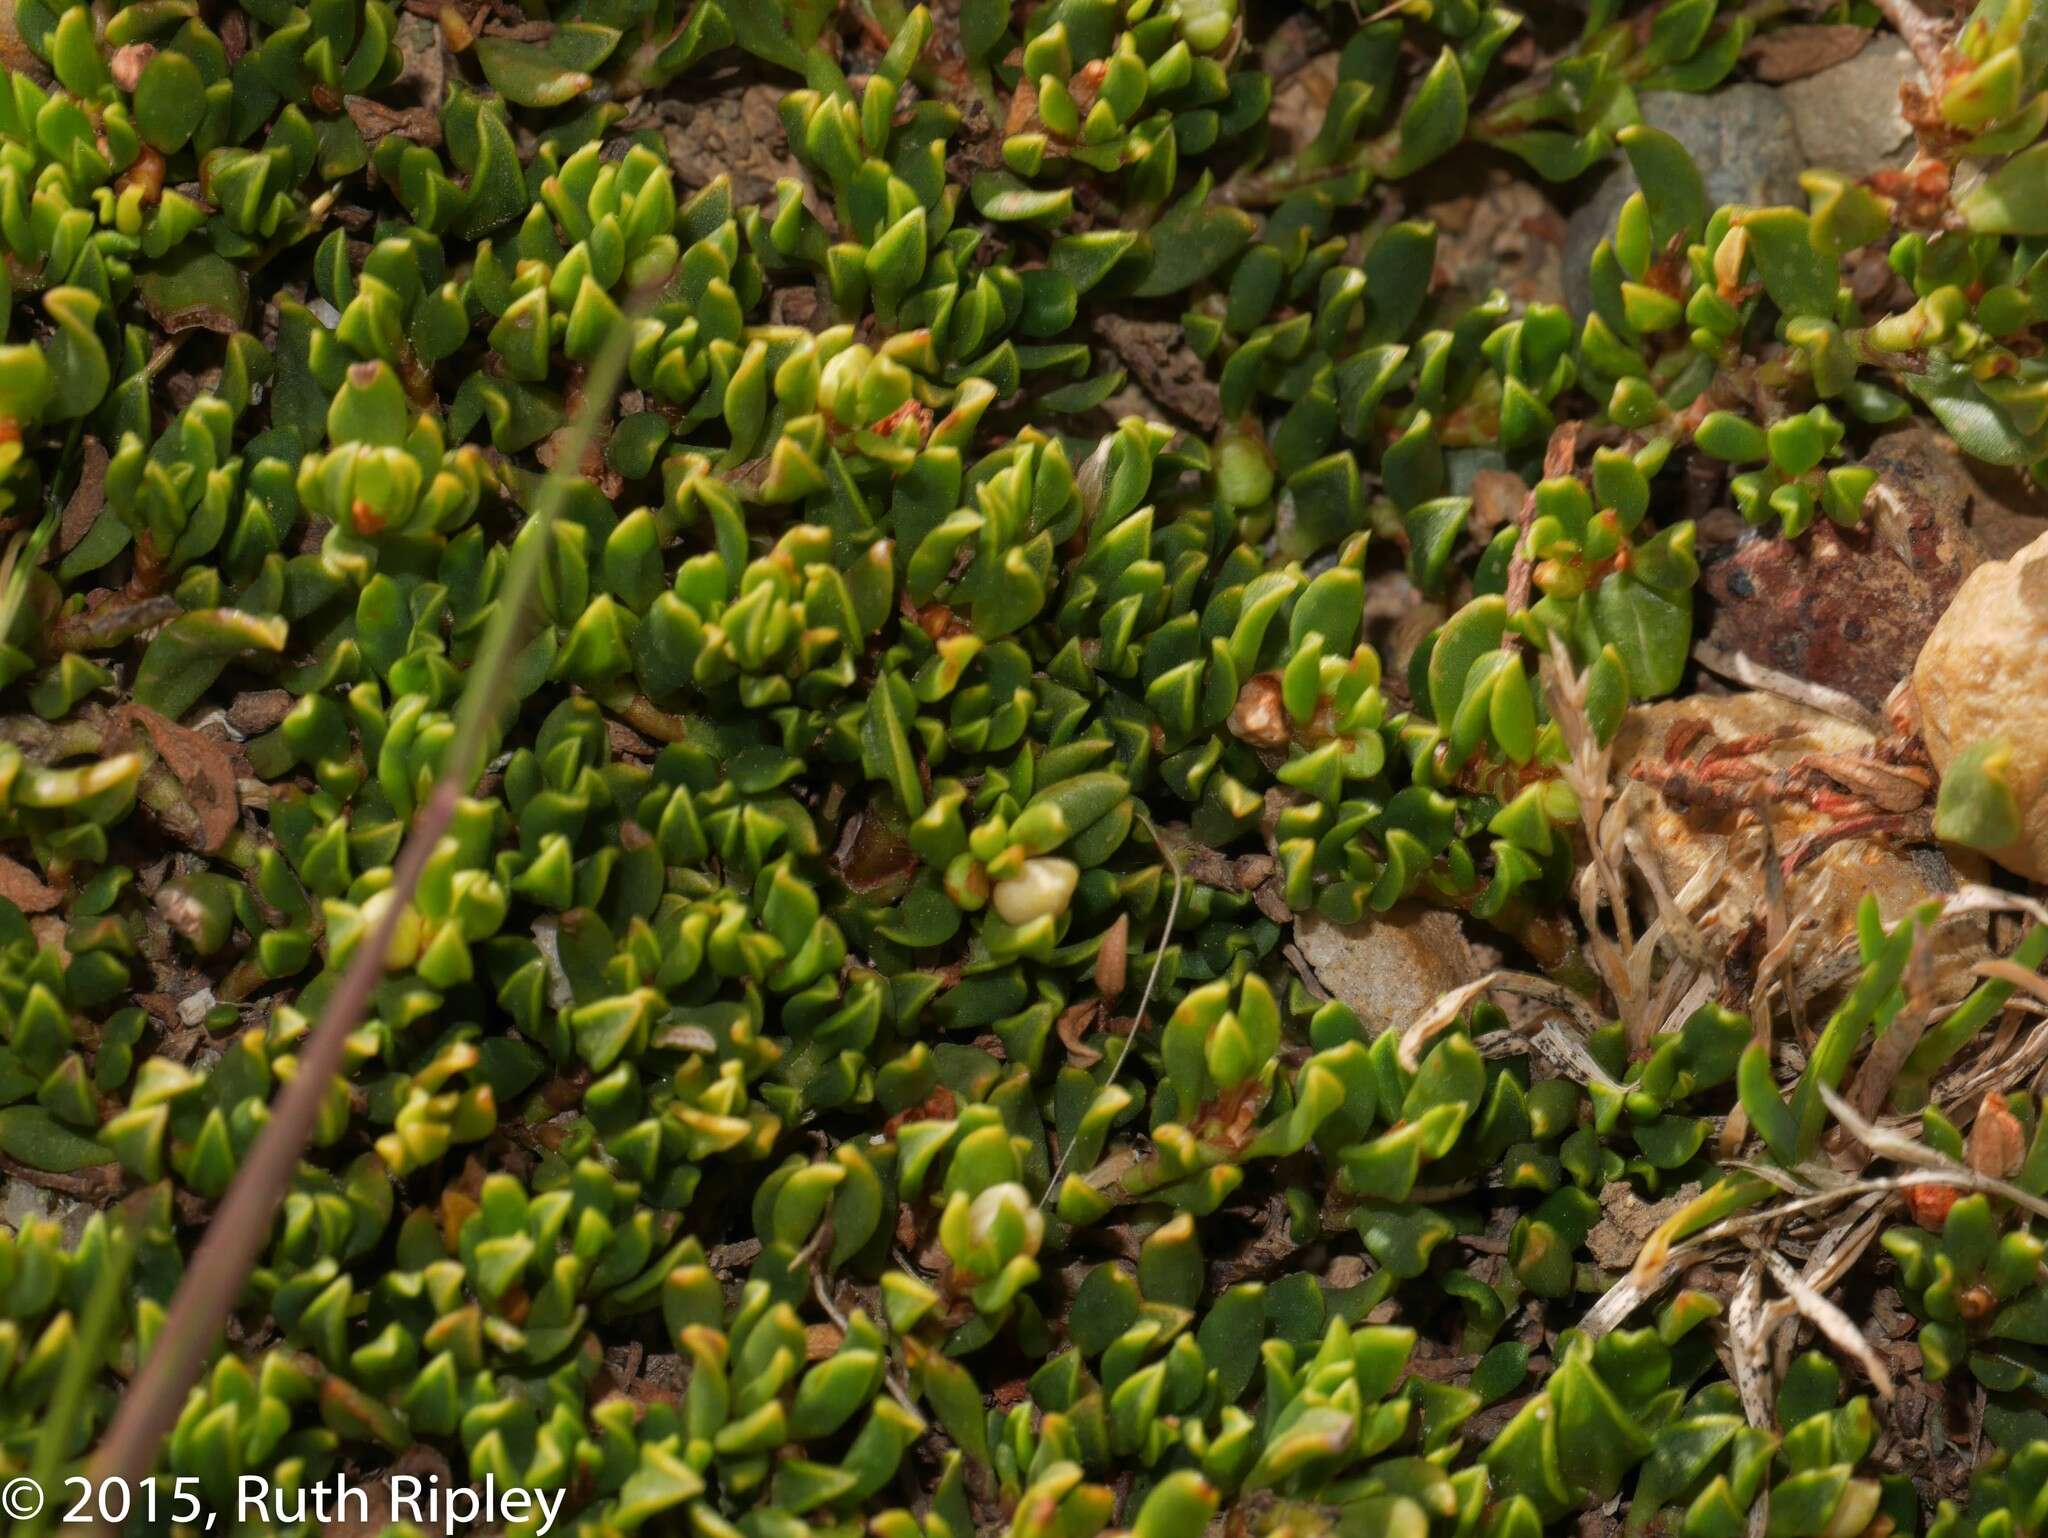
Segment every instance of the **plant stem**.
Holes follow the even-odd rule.
[[[1920,67],[1926,84],[1931,90],[1939,86],[1945,74],[1944,56],[1949,41],[1945,25],[1922,10],[1915,0],[1873,0],[1874,5],[1909,47]]]
[[[152,1352],[131,1382],[91,1465],[94,1479],[143,1480],[153,1472],[161,1447],[243,1291],[305,1152],[330,1085],[343,1067],[347,1042],[369,1012],[398,923],[456,809],[486,763],[488,728],[502,707],[519,627],[532,597],[547,536],[527,541],[511,562],[482,645],[466,681],[450,757],[415,821],[396,862],[389,903],[370,934],[360,942],[303,1047],[293,1079],[285,1085],[192,1256]],[[581,464],[600,418],[609,410],[624,368],[630,326],[621,325],[592,370],[583,402],[533,510],[534,520],[549,526]]]

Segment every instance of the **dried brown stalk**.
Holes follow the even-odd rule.
[[[189,1393],[240,1299],[308,1145],[329,1087],[343,1066],[347,1042],[367,1015],[402,915],[461,798],[482,771],[488,725],[501,711],[509,666],[536,582],[542,541],[534,541],[508,570],[496,613],[465,687],[451,758],[420,811],[396,862],[388,906],[353,955],[300,1052],[297,1073],[284,1087],[193,1254],[152,1351],[130,1383],[91,1464],[94,1480],[136,1481],[148,1477]],[[628,327],[623,327],[592,371],[597,378],[569,430],[573,449],[558,462],[576,467],[611,401],[624,365]],[[551,474],[533,510],[536,520],[549,522],[573,474],[566,470]]]
[[[1843,721],[1881,737],[1887,729],[1879,716],[1849,695],[1766,666],[1739,652],[1724,649],[1703,638],[1694,640],[1692,655],[1706,669],[1743,686],[1773,694],[1799,705]]]
[[[1587,712],[1587,680],[1574,667],[1561,639],[1552,635],[1549,665],[1544,672],[1552,717],[1560,729],[1569,755],[1559,774],[1576,797],[1589,857],[1577,880],[1581,919],[1587,935],[1587,952],[1612,995],[1625,1026],[1632,1056],[1646,1048],[1654,1023],[1641,1008],[1627,963],[1637,947],[1620,860],[1626,830],[1615,807],[1610,815],[1610,749],[1599,742]],[[1599,922],[1599,906],[1604,898],[1615,930],[1611,940]]]
[[[1949,40],[1945,24],[1921,10],[1915,0],[1872,0],[1877,10],[1908,45],[1930,87],[1940,85],[1945,73],[1945,55]]]

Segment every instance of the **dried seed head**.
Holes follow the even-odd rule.
[[[143,73],[156,54],[155,46],[147,43],[131,43],[116,50],[109,61],[109,72],[115,84],[123,91],[133,93],[141,81]]]
[[[1907,1187],[1903,1194],[1914,1221],[1920,1227],[1932,1232],[1940,1232],[1951,1209],[1961,1195],[1955,1186],[1928,1183]]]
[[[2024,1128],[2011,1110],[2002,1094],[1987,1091],[1972,1128],[1968,1146],[1968,1159],[1972,1168],[1985,1175],[1997,1179],[2008,1178],[2017,1171],[2025,1158],[2026,1140]]]

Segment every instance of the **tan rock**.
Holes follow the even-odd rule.
[[[1754,916],[1765,911],[1764,839],[1753,818],[1673,807],[1659,792],[1630,774],[1637,762],[1664,758],[1671,728],[1685,721],[1703,722],[1716,742],[1781,731],[1788,734],[1752,757],[1771,769],[1784,768],[1807,754],[1855,751],[1872,743],[1871,733],[1836,718],[1810,712],[1773,694],[1744,693],[1670,700],[1631,708],[1616,737],[1614,759],[1618,801],[1644,838],[1667,891],[1686,896],[1685,909],[1715,942],[1732,940]],[[1854,967],[1857,911],[1865,894],[1874,895],[1885,922],[1894,924],[1916,905],[1955,889],[1957,876],[1938,850],[1923,847],[1908,853],[1878,839],[1849,838],[1830,846],[1786,881],[1787,911],[1819,915],[1792,950],[1792,972],[1808,995],[1840,982]],[[1979,915],[1947,923],[1935,943],[1936,994],[1943,1001],[1958,997],[1972,986],[1969,968],[1987,953],[1985,920]],[[1801,801],[1783,801],[1769,809],[1779,856],[1805,835],[1828,826],[1828,820]],[[1705,889],[1686,893],[1696,877]]]
[[[1353,925],[1336,925],[1311,912],[1295,924],[1297,946],[1327,989],[1355,1010],[1371,1035],[1409,1024],[1446,993],[1473,980],[1480,973],[1456,913],[1404,903]]]
[[[2013,845],[1990,853],[2003,866],[2035,880],[2048,879],[2048,535],[2042,535],[2008,559],[1982,564],[1967,578],[1919,654],[1912,677],[1924,738],[1937,768],[1945,770],[1967,746],[1994,737],[2005,737],[2012,745],[2011,779],[2022,810],[2022,835]]]
[[[1295,149],[1303,148],[1314,141],[1339,79],[1339,54],[1334,51],[1324,51],[1299,63],[1291,72],[1276,82],[1269,113],[1269,123],[1274,133]]]
[[[1633,1265],[1650,1236],[1701,1193],[1698,1181],[1688,1182],[1661,1200],[1649,1203],[1636,1194],[1631,1181],[1617,1180],[1609,1182],[1600,1193],[1602,1215],[1587,1235],[1587,1244],[1596,1264],[1607,1271],[1622,1272]]]
[[[1480,191],[1425,207],[1424,214],[1438,229],[1436,272],[1440,284],[1476,299],[1497,287],[1518,303],[1565,303],[1564,252],[1566,220],[1535,184],[1504,173],[1490,179]]]

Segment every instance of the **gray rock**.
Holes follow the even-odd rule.
[[[30,1220],[53,1219],[59,1223],[65,1243],[76,1246],[96,1209],[84,1202],[46,1190],[18,1178],[0,1176],[0,1227],[17,1231]]]
[[[1800,201],[1799,173],[1807,167],[1788,107],[1777,90],[1751,83],[1740,83],[1707,95],[1678,92],[1648,92],[1638,98],[1644,121],[1681,141],[1701,169],[1710,204],[1769,205]],[[1582,316],[1591,311],[1589,264],[1597,243],[1610,234],[1620,206],[1638,185],[1631,169],[1617,153],[1616,163],[1568,222],[1564,258],[1564,284],[1573,311]]]
[[[1303,955],[1330,994],[1352,1006],[1370,1035],[1407,1026],[1445,994],[1480,975],[1458,916],[1450,911],[1401,902],[1388,912],[1351,925],[1336,925],[1311,912],[1296,922],[1295,937]]]
[[[1906,164],[1913,155],[1913,134],[1901,111],[1899,87],[1918,76],[1918,67],[1907,44],[1895,35],[1880,32],[1852,59],[1779,87],[1779,95],[1789,109],[1805,160],[1812,166],[1859,177]]]

